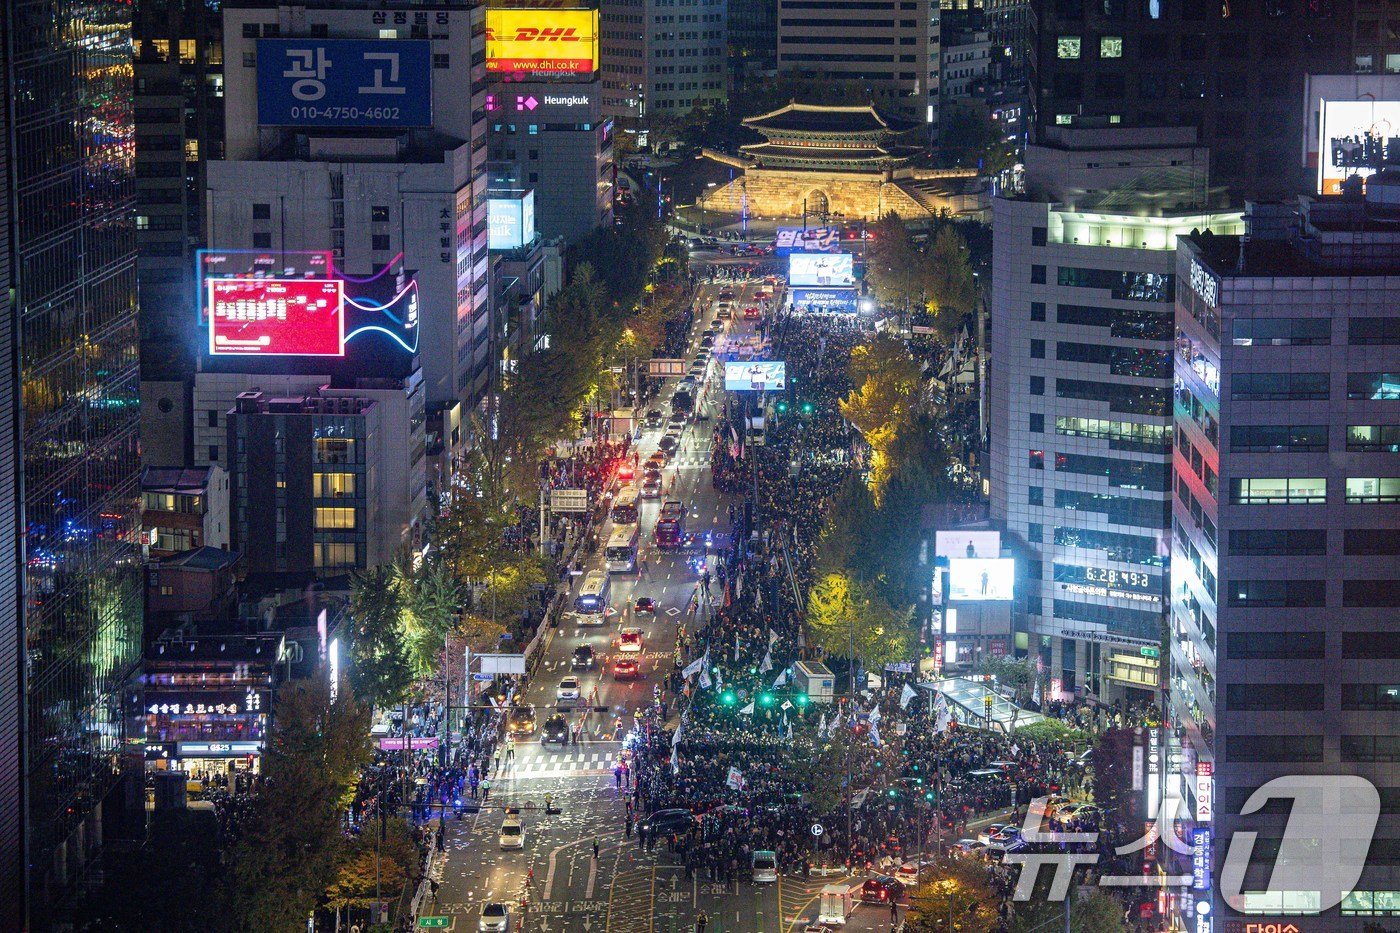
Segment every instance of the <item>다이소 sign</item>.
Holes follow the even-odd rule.
[[[310,39],[258,39],[257,47],[258,123],[273,126],[372,127],[415,127],[432,125],[432,54],[429,40]]]

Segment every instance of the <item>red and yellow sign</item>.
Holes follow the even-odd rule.
[[[573,75],[590,75],[598,69],[598,10],[571,9],[487,9],[487,71],[495,73],[521,73],[534,77]]]

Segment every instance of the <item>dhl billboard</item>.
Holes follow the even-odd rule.
[[[487,71],[497,73],[519,73],[532,77],[547,77],[592,75],[598,68],[598,9],[487,9]]]

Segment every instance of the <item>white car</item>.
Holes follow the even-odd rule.
[[[977,834],[976,841],[988,846],[994,838],[1008,824],[997,823],[993,823]]]
[[[483,905],[478,926],[479,933],[510,933],[511,927],[509,908],[503,903],[494,902]]]
[[[576,705],[580,698],[580,682],[576,676],[566,676],[560,682],[556,691],[556,704],[561,706],[566,703]]]
[[[523,825],[519,817],[514,815],[507,815],[504,820],[499,830],[499,845],[501,849],[524,849],[524,834]]]
[[[643,633],[641,628],[635,627],[624,627],[619,631],[618,652],[635,654],[643,652]]]

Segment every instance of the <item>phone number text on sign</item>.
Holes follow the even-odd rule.
[[[337,280],[214,279],[209,282],[210,332],[210,355],[263,355],[342,356],[344,351],[343,284]]]

